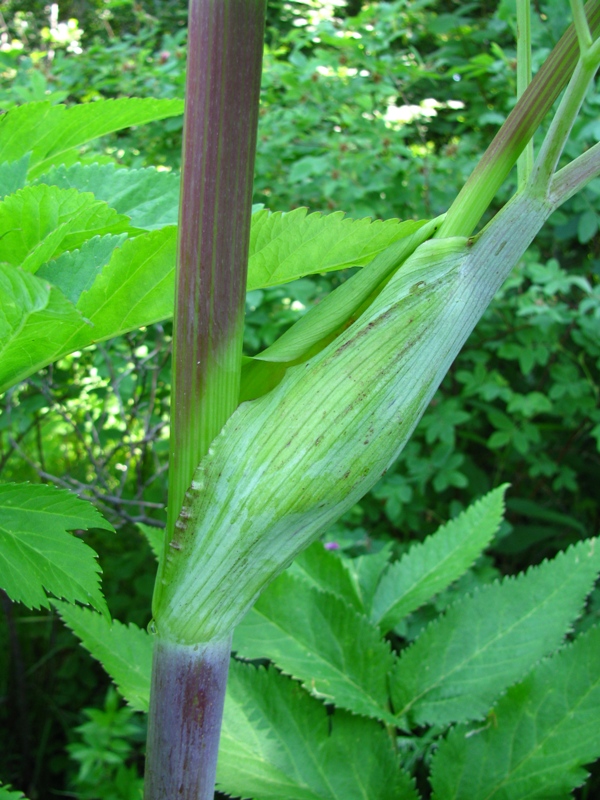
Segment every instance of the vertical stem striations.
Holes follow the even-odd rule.
[[[251,215],[251,206],[265,18],[265,0],[190,0],[186,97],[175,314],[168,529],[171,534],[194,471],[209,445],[238,403],[244,307]]]
[[[148,732],[145,789],[145,800],[213,800],[220,730],[230,654],[231,640],[230,636],[223,640],[195,646],[156,642],[154,652],[151,693],[154,701]]]
[[[238,404],[254,166],[263,46],[266,0],[189,0],[188,54],[175,311],[168,517],[163,562],[168,558],[176,521],[195,470],[211,442]],[[145,800],[212,800],[220,729],[230,651],[230,637],[190,647],[161,639],[158,614],[150,705],[145,794]],[[155,610],[163,587],[160,568],[155,589]]]

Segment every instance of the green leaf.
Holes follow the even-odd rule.
[[[89,324],[59,290],[37,277],[8,265],[0,264],[0,393],[70,350],[67,341],[73,350],[90,342],[93,335]]]
[[[53,165],[62,163],[65,154],[91,140],[124,128],[183,114],[183,100],[120,98],[115,100],[103,100],[67,107],[63,105],[53,105],[48,101],[29,103],[10,110],[0,118],[0,162],[17,160],[31,151],[30,178],[37,177]]]
[[[161,560],[163,553],[165,532],[164,528],[160,528],[141,523],[135,523],[146,539],[157,561]]]
[[[403,653],[392,676],[392,694],[394,706],[401,718],[407,714],[414,723],[446,724],[450,722],[481,718],[501,692],[518,680],[541,658],[559,647],[579,613],[600,569],[600,548],[595,538],[581,542],[525,573],[485,587],[451,607],[445,616],[429,625],[416,642]]]
[[[103,667],[115,684],[119,692],[133,709],[140,711],[148,711],[151,679],[153,640],[149,634],[132,623],[125,625],[116,620],[110,620],[90,610],[62,602],[53,601],[55,606],[64,622],[80,640],[82,645]]]
[[[82,192],[92,192],[97,199],[104,201],[121,214],[127,215],[135,227],[149,230],[177,224],[180,180],[178,174],[158,171],[154,168],[138,169],[125,169],[113,164],[102,165],[98,164],[86,165],[76,164],[67,168],[62,165],[39,178],[40,183],[55,185],[63,189],[74,188]]]
[[[509,689],[490,714],[486,726],[458,726],[439,747],[432,764],[432,783],[435,800],[488,800],[514,800],[521,797],[530,800],[566,800],[572,796],[571,791],[585,782],[588,773],[582,767],[600,757],[600,726],[598,716],[600,705],[600,628],[596,627],[552,657],[538,665],[523,682]]]
[[[27,154],[15,161],[11,161],[0,164],[0,200],[25,186],[30,156]]]
[[[394,242],[417,230],[423,223],[410,220],[403,222],[395,219],[384,221],[373,221],[369,218],[354,220],[347,218],[342,211],[324,215],[318,212],[307,215],[307,208],[299,208],[289,213],[261,211],[253,215],[250,244],[248,291],[259,288],[290,282],[308,274],[338,270],[353,266],[364,266]]]
[[[0,784],[0,800],[27,800],[22,792],[18,790],[12,790],[11,786],[9,785]]]
[[[115,250],[110,261],[97,278],[89,291],[81,295],[77,307],[94,326],[93,341],[103,340],[172,316],[173,310],[173,293],[176,247],[176,227],[171,226],[147,233],[128,240],[119,249]]]
[[[422,543],[417,543],[397,562],[390,566],[378,586],[374,597],[371,618],[385,632],[390,631],[406,616],[429,600],[456,580],[471,566],[490,542],[502,521],[504,510],[504,496],[507,486],[505,485],[491,492],[441,528]]]
[[[217,769],[217,787],[230,795],[259,800],[402,800],[419,800],[411,778],[399,770],[388,734],[375,721],[348,716],[341,711],[329,716],[324,706],[301,690],[297,684],[272,670],[259,669],[231,661]]]
[[[355,584],[345,562],[339,555],[326,549],[321,541],[316,541],[300,554],[288,569],[288,574],[304,581],[309,585],[326,592],[332,593],[343,600],[359,612],[365,612]]]
[[[97,200],[90,193],[82,194],[74,190],[63,190],[55,186],[27,186],[0,202],[0,260],[21,267],[24,271],[35,272],[43,263],[57,257],[61,253],[78,247],[91,237],[108,233],[119,233],[131,230],[128,218],[120,215],[105,203]]]
[[[39,278],[45,279],[58,288],[75,305],[83,292],[89,290],[102,270],[109,262],[115,249],[123,244],[127,238],[126,234],[116,235],[96,236],[83,243],[79,249],[64,253],[55,260],[42,265],[36,273]]]
[[[379,633],[368,621],[334,595],[319,592],[302,581],[284,573],[263,592],[255,605],[235,630],[233,648],[241,657],[249,659],[269,658],[285,672],[301,680],[306,689],[316,696],[358,714],[393,722],[395,717],[388,711],[388,675],[394,664],[394,657],[387,643],[382,640]]]
[[[374,596],[381,577],[388,566],[391,552],[391,544],[386,544],[379,552],[360,556],[350,559],[343,561],[350,574],[360,599],[361,609],[366,615],[370,616]]]
[[[113,531],[112,526],[102,518],[94,506],[64,490],[45,485],[5,484],[0,487],[0,584],[12,600],[24,603],[28,608],[51,607],[46,593],[75,602],[89,603],[104,613],[109,613],[100,588],[99,569],[96,559],[96,553],[81,540],[66,532],[81,529],[98,528]]]

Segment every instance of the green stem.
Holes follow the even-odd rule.
[[[517,0],[517,100],[521,98],[531,82],[532,76],[531,37],[531,21],[530,0]],[[533,139],[530,139],[517,161],[518,189],[523,190],[527,184],[533,168],[534,158]]]
[[[575,29],[577,34],[580,50],[582,54],[586,52],[592,44],[592,36],[588,25],[584,7],[582,0],[571,0],[571,7]]]
[[[470,236],[521,153],[569,80],[579,60],[579,49],[575,28],[571,25],[550,54],[510,114],[450,208],[437,236],[441,238],[461,235]],[[591,0],[584,6],[592,35],[597,35],[600,30],[600,0]]]
[[[600,175],[600,143],[598,143],[557,172],[552,179],[548,193],[548,198],[554,208],[559,206],[583,188],[587,183]]]

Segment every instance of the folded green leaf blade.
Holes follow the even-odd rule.
[[[179,175],[171,172],[161,172],[154,168],[136,169],[125,169],[113,164],[94,164],[90,165],[76,164],[70,167],[61,166],[43,175],[37,182],[66,189],[73,188],[81,192],[92,192],[97,199],[105,201],[120,214],[128,215],[134,227],[150,230],[177,224],[180,186]]]
[[[588,775],[584,767],[600,757],[600,628],[595,627],[551,658],[539,664],[524,681],[512,687],[491,712],[485,725],[461,725],[451,732],[435,754],[432,764],[432,782],[434,800],[512,800],[523,798],[530,800],[567,800],[575,788],[583,784]]]
[[[93,528],[114,530],[90,503],[82,500],[68,492],[46,485],[6,484],[0,486],[0,584],[12,600],[23,603],[30,608],[50,607],[48,594],[74,602],[88,603],[104,613],[108,612],[100,587],[100,569],[94,551],[81,540],[66,531]]]
[[[339,598],[319,591],[284,572],[263,594],[234,632],[233,648],[241,657],[249,659],[269,658],[283,671],[302,681],[305,688],[317,697],[349,711],[393,723],[395,719],[388,709],[388,675],[395,661],[388,644],[382,640],[376,628]]]
[[[31,151],[30,178],[41,174],[53,165],[62,163],[61,156],[69,151],[94,139],[127,127],[183,114],[183,100],[120,98],[115,100],[103,100],[67,107],[63,105],[53,105],[48,101],[29,103],[10,110],[0,118],[0,162],[17,160]]]
[[[148,712],[151,675],[153,642],[149,634],[132,623],[125,625],[117,620],[111,620],[93,611],[67,603],[54,601],[53,603],[64,622],[80,640],[82,645],[103,667],[115,684],[119,692],[133,709],[144,712]]]
[[[412,779],[399,770],[388,734],[373,720],[350,718],[341,711],[329,717],[324,706],[301,690],[298,684],[280,675],[273,669],[258,669],[232,661],[230,669],[217,771],[217,787],[228,794],[260,800],[362,800],[419,800]]]
[[[391,690],[395,710],[401,718],[407,716],[415,724],[444,724],[482,718],[500,693],[519,679],[540,659],[561,645],[573,622],[578,616],[600,570],[600,548],[596,539],[583,541],[525,573],[488,586],[452,606],[443,617],[429,625],[413,645],[403,652],[392,675]]]
[[[501,523],[504,511],[504,494],[507,487],[501,486],[491,492],[453,520],[449,522],[423,542],[414,544],[406,554],[389,568],[378,585],[373,602],[371,618],[384,632],[388,632],[406,616],[459,578],[472,564],[490,542]]]

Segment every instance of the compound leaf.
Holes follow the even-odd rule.
[[[104,201],[121,214],[127,215],[135,227],[149,230],[177,224],[180,180],[178,174],[158,171],[154,168],[136,169],[120,168],[113,164],[95,164],[89,165],[75,164],[69,168],[62,166],[52,170],[39,179],[42,183],[55,185],[63,189],[74,188],[81,192],[92,192],[97,199]]]
[[[45,485],[6,484],[0,486],[0,584],[12,600],[23,603],[30,608],[50,607],[47,593],[74,602],[89,603],[104,613],[108,613],[100,587],[99,568],[96,559],[96,553],[80,539],[66,532],[79,529],[98,528],[114,531],[110,524],[103,519],[94,506],[64,490]]]
[[[62,163],[62,157],[69,151],[103,135],[128,127],[183,114],[183,100],[127,98],[103,100],[67,107],[63,105],[53,105],[48,101],[29,103],[10,110],[0,118],[0,162],[17,160],[31,151],[30,178],[37,177],[53,165]]]
[[[524,676],[538,660],[560,646],[571,625],[578,615],[600,569],[600,548],[595,538],[581,542],[525,573],[485,587],[451,607],[443,617],[431,623],[413,645],[404,651],[392,675],[392,694],[394,706],[400,717],[407,715],[415,723],[443,724],[481,718],[501,692]]]
[[[432,764],[432,783],[435,800],[518,800],[566,800],[571,797],[571,791],[585,782],[588,773],[582,767],[600,757],[600,727],[598,716],[600,705],[600,628],[595,627],[548,660],[541,663],[520,683],[510,688],[490,714],[486,726],[462,725],[453,730],[437,751]]]
[[[297,556],[286,572],[291,575],[322,591],[329,592],[339,597],[359,612],[364,612],[361,600],[355,584],[348,569],[340,556],[326,549],[321,541],[316,541]]]
[[[406,616],[419,607],[460,577],[473,563],[492,539],[502,520],[504,511],[504,495],[507,485],[494,490],[442,527],[423,542],[414,544],[399,561],[391,565],[380,581],[374,596],[371,618],[385,632],[390,631]]]
[[[335,595],[320,592],[304,582],[284,573],[263,592],[254,607],[235,630],[233,648],[243,659],[269,658],[285,672],[301,680],[306,689],[318,697],[355,713],[393,722],[394,717],[388,710],[388,675],[394,664],[394,658],[387,643],[383,641],[376,628]]]
[[[88,609],[55,600],[54,604],[64,622],[80,640],[82,645],[103,667],[115,684],[119,692],[133,709],[148,712],[152,663],[153,640],[149,634],[132,623],[126,625],[116,620],[110,620]]]
[[[317,212],[307,215],[307,208],[299,208],[287,213],[262,210],[254,214],[252,220],[248,282],[248,290],[290,282],[308,274],[338,270],[353,266],[364,266],[391,244],[417,230],[424,223],[411,220],[402,222],[396,219],[384,221],[373,221],[369,218],[354,220],[346,217],[342,211],[326,215]]]
[[[34,272],[45,262],[57,257],[61,253],[78,247],[93,236],[109,233],[120,233],[131,229],[129,220],[89,193],[83,194],[73,189],[64,190],[54,186],[26,186],[0,203],[0,260],[20,267],[25,271]]]
[[[217,787],[233,796],[263,800],[380,800],[419,800],[409,776],[399,770],[389,737],[377,723],[371,720],[351,717],[342,711],[329,716],[324,706],[309,696],[293,681],[279,674],[272,668],[267,670],[231,661],[217,771]]]

